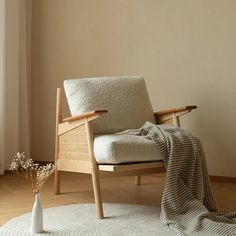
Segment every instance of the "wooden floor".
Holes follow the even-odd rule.
[[[161,201],[161,197],[164,184],[164,177],[150,176],[142,177],[142,185],[138,186],[134,185],[134,177],[125,177],[106,179],[102,179],[101,182],[102,198],[104,202],[120,203],[141,204],[159,206]],[[0,176],[0,226],[13,217],[17,216],[30,211],[34,200],[31,187],[26,184],[26,182],[17,175],[9,173],[3,176]],[[62,194],[57,196],[53,194],[53,179],[51,178],[44,188],[42,195],[42,203],[44,208],[61,205],[64,205],[76,203],[90,203],[94,202],[92,187],[92,183],[89,175],[85,175],[72,173],[63,173],[62,178]],[[236,183],[230,183],[214,182],[212,185],[218,204],[219,208],[224,209],[236,210]],[[106,209],[104,209],[105,213],[106,215]]]

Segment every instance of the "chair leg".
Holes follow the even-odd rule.
[[[60,194],[60,172],[57,170],[55,170],[54,177],[54,192],[56,195]]]
[[[141,176],[135,176],[135,185],[140,185],[141,183]]]
[[[96,211],[97,217],[98,219],[102,219],[104,218],[102,202],[101,197],[100,185],[99,181],[99,177],[97,171],[94,171],[92,174],[93,189],[94,193],[96,207]]]

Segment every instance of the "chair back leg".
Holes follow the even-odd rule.
[[[61,106],[62,90],[61,88],[57,88],[57,93],[56,110],[56,123],[55,140],[55,162],[56,164],[58,160],[59,148],[59,143],[58,130],[58,126],[61,121]],[[58,169],[56,168],[54,175],[54,192],[55,194],[59,194],[60,192],[60,173]]]
[[[140,185],[141,183],[141,176],[135,176],[135,185]]]

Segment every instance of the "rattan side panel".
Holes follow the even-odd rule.
[[[85,161],[89,161],[89,154],[87,138],[85,125],[82,125],[70,131],[59,136],[59,159],[78,160]]]

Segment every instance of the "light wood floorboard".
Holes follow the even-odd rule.
[[[103,202],[112,203],[118,203],[141,204],[147,205],[160,206],[161,199],[164,183],[164,176],[150,176],[142,177],[142,184],[138,186],[134,184],[134,177],[122,177],[101,179],[101,189]],[[94,201],[91,177],[87,175],[72,173],[63,173],[61,179],[61,188],[62,194],[58,195],[53,195],[53,178],[50,179],[43,190],[42,195],[42,200],[43,208],[53,207],[54,206],[81,203],[93,203]],[[18,175],[8,173],[5,175],[0,177],[0,226],[10,219],[23,213],[30,212],[34,201],[33,194],[29,185],[22,179]],[[236,210],[236,183],[230,183],[214,182],[212,184],[214,193],[216,197],[219,208],[224,209]],[[105,213],[106,216],[106,209],[104,209]]]

